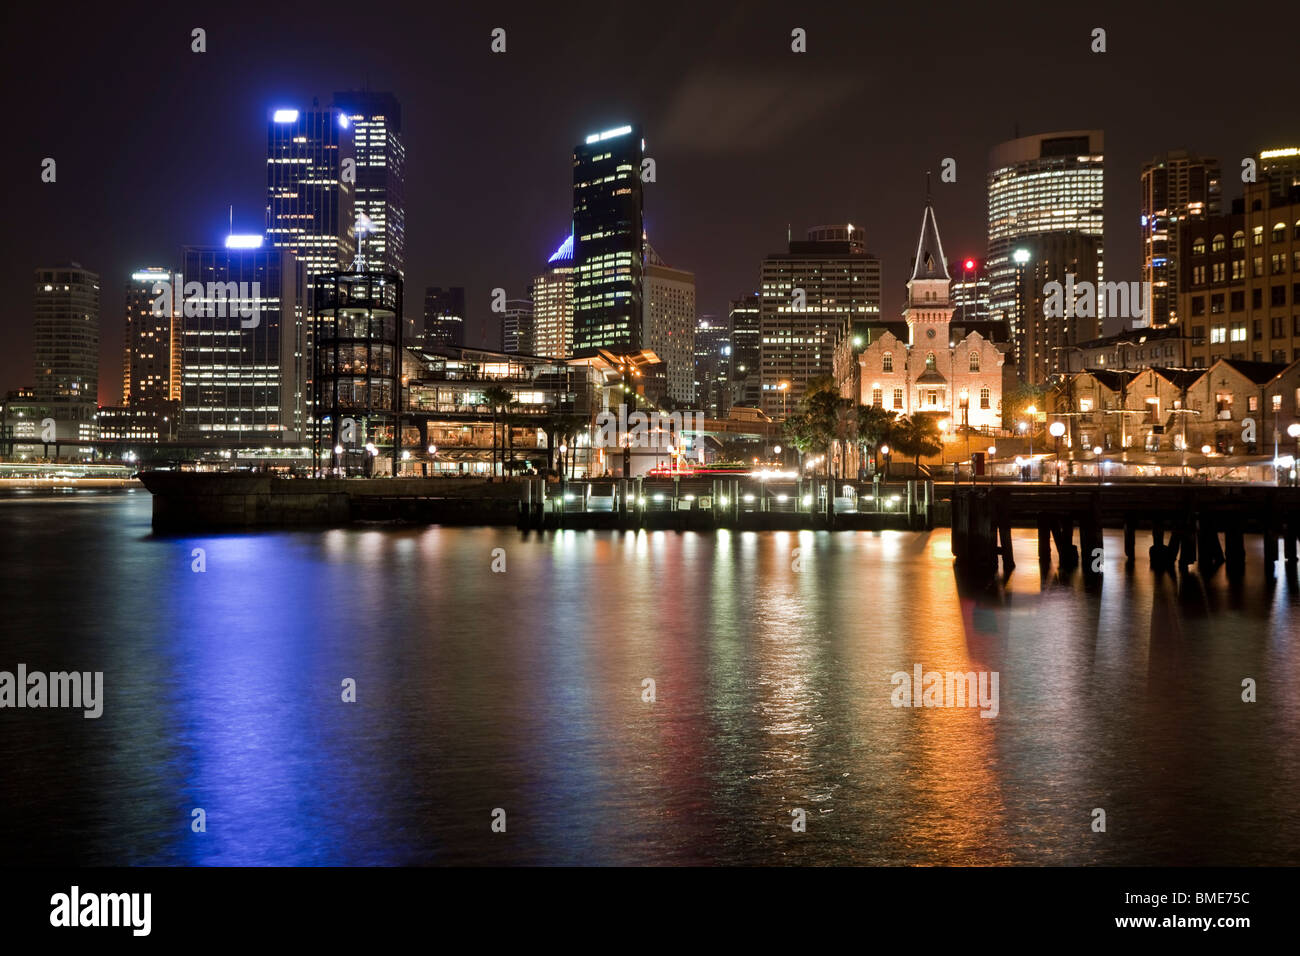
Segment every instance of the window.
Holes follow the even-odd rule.
[[[1080,411],[1084,413],[1091,413],[1093,406],[1093,400],[1090,398],[1082,398],[1079,402]]]
[[[1203,296],[1198,296],[1191,299],[1191,316],[1205,316],[1205,300]]]
[[[1271,274],[1276,275],[1285,273],[1286,269],[1286,258],[1284,253],[1273,253],[1270,259]]]
[[[1192,284],[1197,285],[1204,284],[1205,280],[1205,267],[1202,265],[1194,265],[1192,268]]]
[[[1284,285],[1271,286],[1270,293],[1270,307],[1282,307],[1286,305],[1286,289]]]
[[[1216,234],[1213,238],[1212,243],[1212,251],[1216,252],[1220,252],[1224,250],[1226,244],[1224,235],[1220,234]]]
[[[1264,275],[1263,258],[1259,256],[1253,258],[1253,274],[1256,278]]]
[[[1283,316],[1274,316],[1271,320],[1271,336],[1278,339],[1284,335],[1285,320]]]
[[[1210,342],[1213,344],[1226,342],[1226,328],[1223,326],[1212,326],[1210,334]]]
[[[888,351],[885,351],[882,356],[882,371],[887,372],[893,372],[893,361],[892,352]]]
[[[936,368],[936,360],[935,353],[931,352],[928,352],[925,361],[926,371],[933,372]]]
[[[893,409],[903,409],[903,388],[895,388],[893,391]]]
[[[1245,275],[1245,263],[1243,259],[1235,259],[1232,263],[1232,279],[1237,280],[1243,279]]]
[[[1279,222],[1273,226],[1271,240],[1274,243],[1280,243],[1285,241],[1286,235],[1286,228],[1285,223]]]
[[[972,372],[980,372],[980,361],[979,352],[969,352],[969,370]]]
[[[1206,244],[1204,239],[1199,237],[1192,243],[1192,255],[1204,255],[1206,250]]]
[[[1226,268],[1223,262],[1212,263],[1212,281],[1216,282],[1220,282],[1224,281]]]
[[[939,394],[937,390],[927,390],[927,405],[933,407],[938,406],[938,396]]]
[[[1244,291],[1233,291],[1230,295],[1230,311],[1237,312],[1243,311],[1245,306]]]
[[[1223,417],[1231,417],[1231,412],[1233,400],[1233,396],[1229,393],[1219,392],[1215,394],[1215,408],[1216,416]],[[1228,415],[1224,416],[1225,411]]]
[[[1253,245],[1261,245],[1263,242],[1263,226],[1257,226],[1252,229],[1253,239]]]
[[[1253,395],[1248,397],[1247,407],[1249,412],[1259,412],[1259,400],[1257,395]]]
[[[1262,322],[1258,319],[1252,320],[1252,338],[1256,340],[1263,338],[1262,329]]]
[[[1231,324],[1230,335],[1230,341],[1237,342],[1246,341],[1246,330],[1244,322],[1235,322]]]
[[[878,407],[883,405],[882,390],[881,388],[873,388],[871,404]]]
[[[1262,291],[1259,287],[1252,289],[1252,302],[1251,307],[1256,310],[1262,308]]]
[[[1211,296],[1211,314],[1221,314],[1224,310],[1224,295],[1220,293]]]
[[[980,409],[989,409],[991,404],[991,389],[987,387],[982,387],[980,390]]]
[[[1234,233],[1232,243],[1233,249],[1240,249],[1245,247],[1245,236],[1243,231],[1239,230]]]

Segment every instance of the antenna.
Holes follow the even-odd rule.
[[[230,222],[229,235],[233,235],[233,204],[231,204],[229,208],[230,210]]]
[[[926,202],[927,206],[931,205],[931,172],[927,170],[926,175]]]

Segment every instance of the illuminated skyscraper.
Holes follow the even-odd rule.
[[[761,343],[760,316],[760,297],[756,292],[731,301],[729,305],[729,320],[731,327],[731,367],[732,389],[730,404],[754,408],[759,407],[761,398],[760,381]]]
[[[689,406],[695,400],[695,370],[694,339],[696,319],[695,310],[695,278],[693,273],[668,266],[647,242],[643,281],[643,314],[642,341],[666,366],[668,397]]]
[[[637,351],[643,347],[643,219],[641,166],[644,144],[638,127],[627,125],[593,134],[575,147],[573,157],[573,212],[574,264],[573,353],[582,357],[602,348],[620,352]]]
[[[1143,281],[1151,282],[1151,310],[1147,324],[1159,328],[1179,322],[1178,308],[1180,231],[1189,219],[1221,215],[1220,169],[1217,159],[1199,157],[1184,150],[1166,152],[1143,165],[1141,178],[1142,194],[1141,222],[1143,245]]]
[[[98,275],[74,262],[60,266],[38,268],[35,274],[34,321],[35,380],[34,397],[44,410],[41,415],[55,418],[58,439],[93,437],[94,418],[97,407],[100,287]]]
[[[302,266],[310,288],[314,277],[351,266],[355,253],[354,231],[354,185],[361,177],[355,174],[351,120],[342,109],[309,109],[275,109],[271,114],[268,125],[266,241],[273,247],[290,251]]]
[[[225,246],[186,247],[183,252],[184,299],[181,310],[181,438],[225,438],[260,442],[305,440],[310,419],[310,353],[305,346],[304,324],[297,321],[304,271],[290,251],[261,244],[261,237],[231,236]]]
[[[848,224],[810,228],[806,240],[788,241],[788,252],[767,255],[761,266],[760,337],[760,394],[762,411],[777,418],[795,408],[811,378],[834,375],[836,348],[857,326],[868,327],[880,317],[880,262],[865,252],[860,232]]]
[[[352,133],[356,162],[356,174],[354,210],[367,216],[373,228],[362,240],[366,270],[404,275],[405,237],[405,186],[406,164],[400,105],[392,93],[363,91],[335,92],[335,105],[348,119]]]
[[[546,272],[534,278],[531,289],[534,312],[533,331],[533,348],[536,355],[557,358],[568,358],[571,353],[573,318],[573,240],[571,234],[548,260]]]
[[[123,404],[131,407],[163,409],[169,402],[179,399],[180,350],[178,346],[180,329],[174,314],[174,297],[170,294],[173,278],[170,270],[151,266],[134,272],[125,289],[126,314],[124,331]]]
[[[1291,189],[1300,185],[1300,147],[1291,146],[1272,148],[1261,150],[1258,156],[1258,171],[1260,182],[1267,176],[1274,199],[1284,202],[1289,201]]]
[[[533,302],[528,299],[508,299],[506,303],[506,309],[501,322],[501,351],[512,354],[534,355],[534,321]]]
[[[1024,137],[1000,144],[991,151],[988,178],[988,257],[985,265],[989,276],[990,319],[1005,323],[1012,343],[1020,339],[1016,325],[1018,308],[1017,279],[1024,274],[1012,256],[1018,245],[1028,238],[1045,233],[1079,233],[1097,238],[1097,274],[1078,276],[1077,280],[1102,281],[1103,181],[1103,133],[1099,130],[1075,130]],[[1018,368],[1025,368],[1020,356],[1016,355]]]

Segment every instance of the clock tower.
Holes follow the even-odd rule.
[[[932,206],[927,198],[912,275],[907,284],[908,296],[904,315],[909,331],[909,346],[918,349],[949,350],[949,326],[954,310],[950,302],[950,279]]]

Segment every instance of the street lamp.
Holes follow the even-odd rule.
[[[959,393],[960,406],[963,416],[963,426],[966,438],[966,457],[969,461],[970,455],[969,405],[969,390],[964,386]]]
[[[783,381],[778,384],[777,389],[781,392],[782,398],[782,418],[786,418],[786,395],[790,387],[790,383],[786,381]]]
[[[1202,446],[1201,451],[1206,460],[1205,463],[1205,477],[1207,486],[1209,482],[1208,463],[1208,459],[1212,451],[1212,447],[1208,444]]]
[[[1054,421],[1049,427],[1049,434],[1055,439],[1055,462],[1056,484],[1059,486],[1061,482],[1061,474],[1059,454],[1060,441],[1065,431],[1066,427],[1064,423],[1060,421]]]
[[[890,457],[891,450],[889,444],[882,444],[880,447],[880,452],[885,458],[885,480],[888,481]]]

